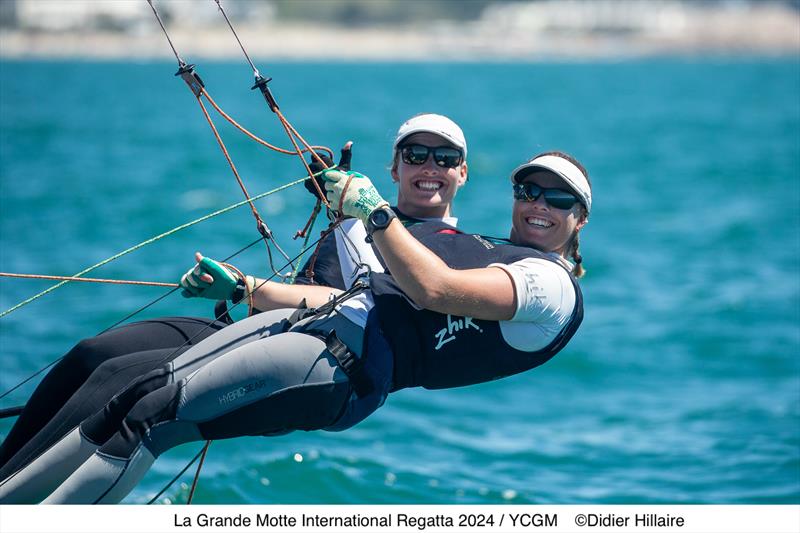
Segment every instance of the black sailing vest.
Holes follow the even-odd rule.
[[[422,386],[428,389],[450,388],[484,382],[519,373],[543,364],[561,350],[574,335],[583,319],[583,298],[576,279],[570,274],[576,297],[574,311],[569,321],[555,339],[544,349],[534,352],[517,350],[506,343],[502,335],[499,322],[447,315],[419,308],[408,299],[389,274],[375,273],[371,277],[371,289],[375,301],[380,327],[394,354],[394,372],[393,391],[408,387]],[[485,267],[493,263],[510,264],[525,258],[534,257],[556,262],[551,256],[535,249],[503,243],[476,235],[460,233],[441,223],[429,222],[410,227],[408,231],[452,268],[464,269]]]

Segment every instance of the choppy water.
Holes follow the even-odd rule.
[[[527,157],[544,149],[564,149],[579,157],[592,173],[596,208],[584,234],[586,321],[567,349],[542,368],[501,382],[450,391],[407,390],[392,396],[385,407],[355,429],[342,433],[299,433],[272,439],[247,438],[213,443],[195,501],[209,503],[529,503],[800,503],[800,64],[794,59],[666,59],[619,63],[521,64],[261,64],[285,113],[309,141],[336,147],[348,138],[356,141],[354,166],[372,176],[384,191],[392,190],[386,170],[393,130],[408,116],[426,110],[449,114],[463,126],[469,141],[471,179],[456,201],[463,229],[503,235],[508,233],[508,172]],[[0,271],[70,274],[160,232],[240,199],[235,183],[193,99],[168,63],[2,62],[0,68]],[[163,292],[159,289],[71,284],[0,320],[0,389],[4,390],[67,350],[77,339],[96,333]],[[194,249],[220,258],[256,238],[249,212],[240,210],[145,248],[94,273],[99,277],[173,281],[191,264]],[[250,85],[250,72],[243,62],[200,64],[200,72],[218,102],[250,129],[285,146],[279,125]],[[269,154],[223,125],[222,132],[251,192],[268,190],[302,174],[292,159]],[[296,187],[258,204],[284,245],[297,250],[289,236],[304,223],[312,202]],[[160,460],[129,501],[145,502],[200,449],[197,443],[173,450]],[[47,282],[1,280],[0,308],[5,309],[48,286]],[[174,296],[141,315],[210,314],[209,305]],[[262,248],[255,248],[236,261],[245,271],[264,269]],[[186,484],[168,490],[170,501],[186,500]],[[29,387],[2,401],[4,407],[24,401]],[[3,420],[0,436],[11,426]]]

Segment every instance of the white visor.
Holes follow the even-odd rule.
[[[543,169],[551,172],[562,178],[577,195],[579,199],[585,206],[588,214],[590,212],[592,199],[591,192],[591,188],[587,179],[579,168],[570,161],[562,157],[555,155],[542,155],[534,158],[526,163],[515,168],[511,174],[511,179],[512,183],[517,183],[526,175],[537,169]]]
[[[462,150],[466,159],[467,152],[467,145],[464,134],[460,127],[450,119],[442,115],[434,114],[423,114],[411,118],[402,124],[398,130],[393,146],[393,150],[396,150],[403,140],[416,133],[431,133],[441,137]]]

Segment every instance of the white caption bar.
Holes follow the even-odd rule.
[[[797,533],[800,529],[800,505],[631,505],[517,505],[499,506],[477,505],[393,505],[353,506],[337,505],[233,506],[229,505],[155,506],[0,506],[0,530],[4,533],[115,533],[164,532],[177,533],[220,532],[329,533],[384,532],[388,533],[419,532],[454,532],[510,533],[519,532],[648,532],[671,533]]]

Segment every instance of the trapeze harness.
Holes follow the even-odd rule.
[[[385,363],[366,365],[365,361],[371,357],[392,358],[391,391],[420,386],[429,389],[451,388],[491,381],[526,371],[545,363],[563,349],[575,334],[583,320],[583,299],[579,284],[570,272],[569,277],[575,292],[575,305],[570,318],[558,335],[543,349],[531,352],[513,348],[504,338],[499,321],[482,320],[469,317],[455,317],[419,308],[402,291],[390,274],[374,272],[370,276],[369,288],[375,306],[369,312],[365,328],[363,358],[356,366],[347,360],[343,368],[353,384],[388,382],[373,375],[363,375],[365,369],[371,367],[386,367]],[[441,222],[426,222],[412,225],[408,228],[414,237],[436,254],[451,268],[460,269],[479,268],[495,263],[509,264],[528,258],[542,259],[559,264],[552,256],[532,248],[514,245],[510,241],[463,233]],[[337,429],[349,428],[365,416],[356,421],[348,420],[346,424],[337,423]],[[316,312],[299,310],[295,316],[301,318]],[[385,396],[380,390],[382,398],[376,408],[383,403]],[[352,295],[360,292],[351,288]]]

